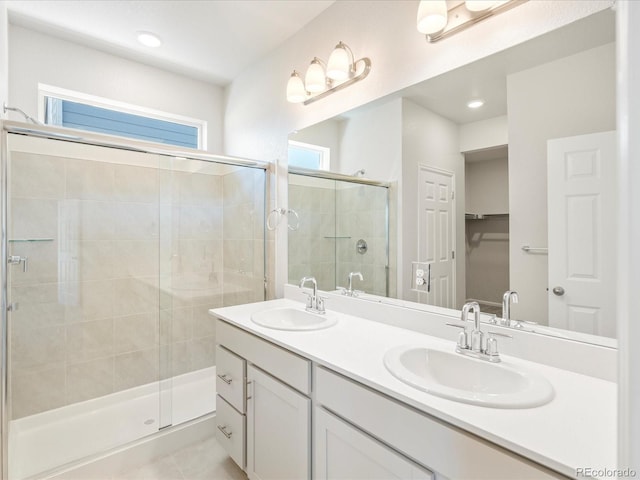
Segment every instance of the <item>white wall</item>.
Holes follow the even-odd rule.
[[[500,214],[509,212],[509,193],[508,158],[497,158],[492,160],[466,162],[465,171],[465,193],[466,213]]]
[[[640,362],[640,324],[637,320],[637,297],[640,290],[640,251],[638,247],[640,236],[640,163],[640,136],[636,135],[640,128],[640,35],[640,2],[630,1],[618,1],[617,14],[617,34],[618,84],[617,111],[620,166],[619,170],[620,188],[619,203],[620,207],[619,224],[620,228],[618,260],[618,301],[619,389],[618,436],[619,466],[640,472],[640,370],[638,366]]]
[[[399,181],[402,171],[402,99],[395,99],[385,103],[361,110],[340,121],[340,158],[339,173],[352,174],[363,167],[366,171],[365,177],[381,181]]]
[[[402,204],[399,210],[400,224],[404,233],[399,256],[402,260],[400,264],[398,291],[402,293],[402,299],[417,301],[419,294],[410,290],[411,262],[418,260],[417,225],[419,214],[418,189],[419,165],[426,165],[446,170],[454,173],[455,206],[456,252],[463,253],[465,247],[464,234],[464,213],[465,197],[464,159],[459,150],[459,130],[458,125],[422,107],[407,99],[403,99],[402,108],[402,173],[401,188]],[[456,305],[461,306],[465,298],[465,262],[459,256],[456,265]]]
[[[5,0],[0,0],[0,103],[8,101],[8,36],[8,29],[7,6]],[[5,118],[4,112],[0,111],[0,118]]]
[[[207,121],[207,150],[216,153],[223,153],[222,123],[223,117],[223,93],[220,87],[153,67],[145,65],[14,25],[9,26],[9,99],[12,106],[17,106],[35,118],[38,110],[37,99],[38,82],[45,84],[141,106],[161,111],[195,118]],[[15,120],[24,120],[15,115]]]
[[[522,245],[547,247],[547,171],[546,162],[547,140],[551,139],[615,129],[615,44],[608,44],[590,50],[507,76],[507,90],[509,118],[509,158],[510,254],[510,288],[519,292],[520,301],[513,309],[513,317],[535,321],[544,324],[548,323],[547,282],[547,256],[527,254],[520,249]]]
[[[507,115],[501,116],[460,125],[460,152],[467,152],[489,148],[508,144],[508,119]]]

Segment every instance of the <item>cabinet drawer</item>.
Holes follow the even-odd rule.
[[[238,412],[219,395],[217,397],[216,424],[216,430],[215,434],[216,438],[236,464],[244,469],[246,464],[245,449],[246,444],[245,440],[246,436],[246,417]]]
[[[304,358],[287,350],[231,325],[217,318],[216,323],[216,331],[217,341],[227,349],[244,358],[249,362],[259,367],[295,389],[307,395],[311,392],[310,374],[311,362]]]
[[[451,479],[490,479],[494,480],[531,479],[541,480],[567,478],[561,475],[498,446],[419,412],[397,401],[322,367],[316,367],[316,401],[328,409],[422,465]]]
[[[242,358],[227,350],[218,344],[216,347],[216,392],[237,410],[241,413],[245,413],[245,393],[246,363]]]

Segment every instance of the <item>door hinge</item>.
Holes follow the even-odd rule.
[[[452,190],[451,194],[451,198],[452,200],[455,199],[455,191]]]
[[[452,251],[452,259],[455,259],[455,251]]]

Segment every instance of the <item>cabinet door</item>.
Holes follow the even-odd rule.
[[[314,479],[319,480],[387,480],[396,479],[429,480],[435,479],[433,473],[421,467],[364,433],[321,408],[315,407],[314,412]]]
[[[253,366],[249,365],[247,369],[248,384],[247,411],[247,474],[251,480],[301,480],[310,478],[310,399],[304,396]]]

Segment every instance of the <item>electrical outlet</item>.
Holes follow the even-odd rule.
[[[430,264],[425,262],[412,262],[411,281],[411,287],[413,291],[428,293],[430,290],[429,272]]]

